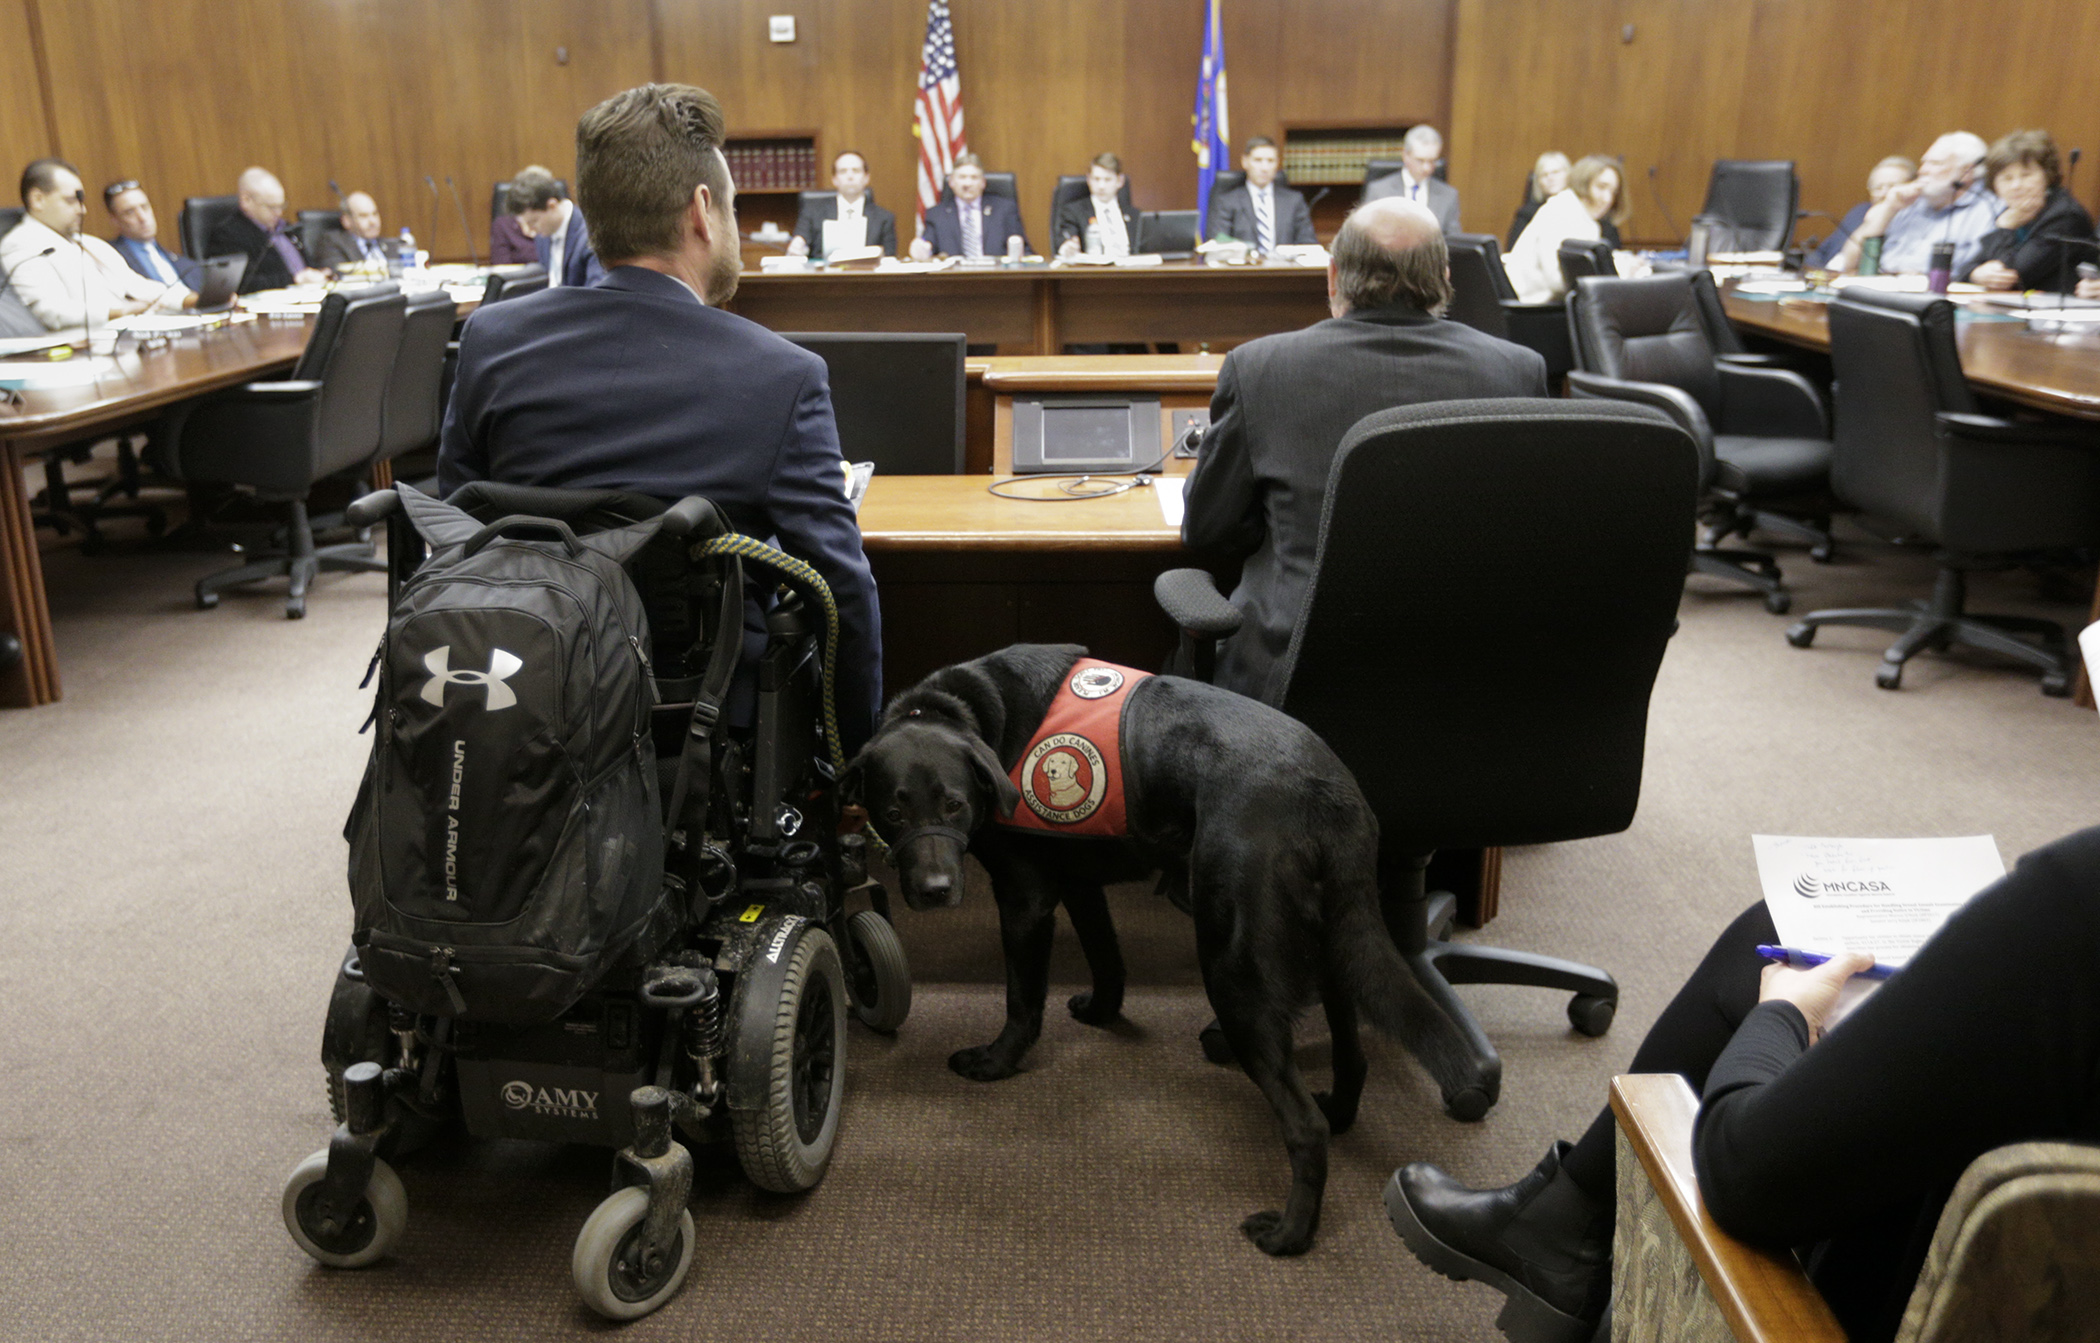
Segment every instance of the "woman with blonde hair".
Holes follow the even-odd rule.
[[[1558,301],[1568,288],[1560,268],[1558,251],[1563,241],[1603,241],[1605,221],[1616,227],[1627,217],[1623,173],[1617,158],[1591,154],[1576,162],[1570,171],[1567,188],[1547,199],[1512,247],[1507,260],[1507,274],[1520,300],[1533,303]]]
[[[1548,151],[1540,155],[1528,177],[1525,198],[1515,215],[1505,242],[1505,248],[1513,248],[1527,226],[1545,201],[1566,188],[1571,165],[1567,155],[1559,151]]]

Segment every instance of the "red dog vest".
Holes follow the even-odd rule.
[[[1010,818],[1000,818],[1000,824],[1021,830],[1092,837],[1128,837],[1124,760],[1121,753],[1121,718],[1130,689],[1151,674],[1085,657],[1074,664],[1010,777],[1020,792],[1021,801]]]

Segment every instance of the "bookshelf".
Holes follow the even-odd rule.
[[[737,192],[737,219],[739,231],[747,236],[769,220],[784,231],[792,229],[798,215],[798,192],[821,189],[829,184],[818,151],[818,132],[806,129],[748,131],[728,136],[722,148]]]
[[[1324,187],[1332,189],[1312,207],[1315,232],[1323,242],[1330,241],[1360,197],[1366,165],[1370,159],[1399,159],[1403,136],[1419,119],[1401,119],[1372,122],[1332,122],[1283,126],[1281,150],[1282,168],[1294,188],[1312,196]]]

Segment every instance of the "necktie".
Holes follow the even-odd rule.
[[[1105,205],[1097,206],[1097,217],[1104,253],[1113,256],[1124,256],[1130,253],[1130,242],[1126,226],[1116,202],[1112,200]]]
[[[958,202],[958,209],[961,221],[963,240],[963,256],[968,257],[980,257],[984,255],[982,232],[981,205],[977,202]]]
[[[1264,252],[1273,250],[1274,242],[1274,230],[1271,209],[1271,202],[1267,191],[1252,192],[1256,219],[1257,247]]]

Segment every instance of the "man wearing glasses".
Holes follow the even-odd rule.
[[[197,261],[168,251],[157,241],[157,221],[153,207],[140,182],[127,180],[110,184],[103,191],[105,205],[118,229],[118,237],[112,240],[115,250],[139,274],[159,282],[179,284],[190,290],[198,290],[202,269]]]
[[[30,312],[49,330],[88,327],[151,310],[171,311],[195,304],[196,295],[182,285],[153,280],[134,271],[108,242],[81,233],[86,194],[76,170],[60,159],[36,159],[24,170],[19,188],[27,216],[0,241],[0,273]]]

